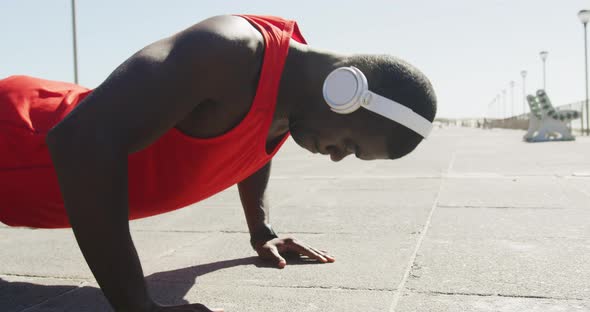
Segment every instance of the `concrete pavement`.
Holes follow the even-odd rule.
[[[290,259],[286,269],[278,270],[258,260],[249,245],[247,230],[235,187],[199,204],[165,215],[132,222],[133,235],[153,296],[165,304],[199,302],[228,311],[306,311],[444,312],[473,311],[590,311],[590,139],[583,137],[574,142],[560,142],[528,144],[521,141],[524,131],[440,128],[411,155],[397,161],[379,161],[365,162],[351,158],[334,164],[325,156],[311,155],[289,141],[274,160],[270,191],[272,224],[280,234],[291,234],[336,256],[337,262],[324,265],[305,260]],[[110,311],[81,255],[70,230],[41,230],[15,229],[0,226],[0,311]]]

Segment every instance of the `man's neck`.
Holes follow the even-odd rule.
[[[316,106],[324,104],[322,89],[324,79],[331,71],[337,67],[337,63],[345,59],[345,56],[335,54],[330,52],[317,50],[303,44],[291,40],[289,51],[284,67],[280,84],[279,93],[276,105],[273,123],[269,136],[281,136],[289,130],[289,122],[298,119],[307,111],[312,110],[316,110]]]

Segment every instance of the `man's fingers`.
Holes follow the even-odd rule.
[[[160,307],[156,310],[159,312],[169,311],[170,312],[224,312],[224,309],[220,308],[216,308],[210,309],[205,306],[205,305],[197,303],[198,304],[191,304],[176,306],[166,306]]]
[[[197,309],[196,311],[200,311],[215,312],[224,312],[224,309],[220,308],[212,308],[210,309],[205,306],[201,304],[195,304],[201,309]]]
[[[299,244],[295,242],[291,244],[290,243],[289,248],[297,252],[310,258],[312,258],[320,261],[324,263],[329,261],[319,253],[316,252],[310,248]]]
[[[272,256],[277,262],[278,267],[282,269],[283,268],[285,267],[287,263],[285,259],[280,255],[278,249],[274,245],[269,247],[269,250]]]
[[[319,250],[322,254],[329,257],[333,259],[335,259],[335,257],[326,251],[324,250]]]
[[[329,261],[327,262],[334,262],[336,258],[330,255],[325,251],[323,250],[319,250],[315,248],[312,247],[308,247],[317,253],[321,255]]]

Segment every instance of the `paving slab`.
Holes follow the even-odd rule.
[[[286,196],[270,195],[270,219],[276,231],[280,233],[355,233],[399,231],[409,233],[415,232],[421,228],[434,201],[440,184],[439,179],[362,178],[333,179],[323,178],[305,180],[272,180],[269,189],[269,194],[282,194],[289,188],[293,188]],[[131,228],[135,230],[148,231],[242,232],[247,233],[245,218],[238,200],[223,204],[224,199],[212,198],[204,202],[166,214],[132,222]],[[406,196],[411,191],[413,196]]]
[[[186,231],[206,232],[215,231],[229,231],[248,232],[245,218],[239,197],[237,186],[234,186],[205,200],[196,204],[164,214],[130,222],[133,230]],[[298,201],[294,197],[315,193],[318,187],[329,182],[322,179],[314,180],[313,183],[299,179],[292,180],[279,178],[270,180],[268,199],[272,207],[277,207],[289,202],[294,203]],[[273,215],[275,211],[271,207]]]
[[[419,251],[406,286],[411,291],[426,292],[499,294],[511,296],[533,296],[578,299],[590,298],[590,238],[587,225],[579,221],[570,221],[575,217],[580,217],[587,221],[588,211],[581,215],[574,212],[572,216],[566,216],[568,211],[561,211],[565,216],[561,216],[552,211],[530,209],[526,211],[518,210],[459,209],[437,209],[433,216],[431,225]],[[535,212],[536,216],[530,217],[531,210]],[[554,228],[550,227],[554,217]],[[538,225],[534,221],[541,221]]]
[[[472,312],[540,312],[586,312],[590,311],[590,301],[586,300],[567,300],[535,298],[501,297],[482,294],[478,295],[442,294],[411,294],[402,298],[395,312],[463,312],[467,311]]]
[[[394,293],[390,291],[377,291],[312,288],[279,288],[234,286],[230,284],[223,287],[193,287],[185,298],[190,302],[201,302],[207,306],[224,308],[226,312],[261,312],[294,311],[310,312],[317,311],[357,311],[380,312],[387,311]]]
[[[421,230],[436,197],[440,184],[439,179],[365,179],[339,179],[319,186],[316,192],[303,197],[296,201],[290,201],[271,209],[271,222],[278,231],[294,232],[345,233],[414,233]],[[412,195],[408,196],[411,189]]]
[[[509,151],[510,155],[504,155],[509,149],[484,149],[473,146],[465,150],[458,151],[452,168],[454,173],[466,173],[481,172],[512,176],[529,176],[552,175],[567,176],[577,172],[590,169],[586,158],[581,155],[574,153],[566,155],[559,155],[560,157],[547,157],[547,159],[539,159],[540,154],[545,153],[552,156],[556,156],[560,149],[568,149],[570,146],[559,145],[563,142],[552,143],[551,149],[539,149],[522,144],[513,146]],[[566,144],[576,144],[574,143],[563,143]]]
[[[363,291],[339,289],[305,288],[273,288],[253,286],[246,287],[229,283],[225,285],[207,286],[169,282],[149,282],[150,292],[159,303],[170,305],[177,305],[191,303],[201,303],[211,308],[222,308],[227,312],[256,312],[301,311],[305,312],[320,311],[357,311],[378,312],[387,311],[394,292],[386,291]],[[94,287],[83,287],[60,297],[48,301],[28,311],[33,312],[48,312],[53,311],[76,312],[97,312],[112,311],[110,307],[95,284]]]
[[[249,235],[240,233],[215,235],[199,233],[135,232],[133,236],[146,275],[154,275],[158,279],[187,282],[187,278],[191,280],[197,279],[214,283],[223,283],[228,280],[239,281],[245,284],[307,287],[312,286],[357,288],[364,289],[394,289],[401,278],[405,265],[409,259],[416,235],[339,235],[335,234],[307,235],[298,235],[301,240],[319,248],[326,249],[339,259],[336,263],[321,265],[313,261],[288,259],[290,264],[285,270],[279,270],[265,262],[259,261],[249,244]],[[66,278],[76,278],[86,280],[94,280],[73,239],[68,239],[69,233],[50,232],[30,234],[24,230],[19,233],[10,233],[5,241],[10,242],[0,247],[6,251],[3,255],[2,274]],[[27,244],[36,248],[25,247]]]
[[[577,299],[590,298],[590,241],[584,240],[544,239],[532,240],[489,240],[431,239],[425,241],[415,262],[406,287],[414,291],[430,291],[448,293],[476,293],[499,294],[511,296],[532,296]]]
[[[15,229],[15,230],[2,230],[0,241],[1,259],[0,274],[65,278],[94,279],[78,247],[71,230],[39,230]],[[193,235],[177,235],[177,233],[157,232],[139,232],[132,235],[143,264],[149,264],[185,246],[191,246],[198,245],[200,241],[205,241],[211,235],[204,233],[190,233]]]
[[[326,250],[337,258],[335,263],[323,264],[307,259],[287,258],[288,266],[284,269],[277,269],[274,264],[259,260],[249,246],[247,234],[234,233],[234,234],[215,235],[205,241],[200,241],[198,246],[176,250],[168,256],[158,258],[157,262],[144,263],[144,272],[152,280],[192,283],[197,282],[204,285],[220,285],[228,283],[247,286],[284,287],[307,288],[311,287],[326,288],[342,288],[347,289],[393,291],[399,285],[413,250],[417,235],[379,235],[307,234],[297,235],[301,240],[315,247]]]
[[[463,208],[437,207],[431,226],[428,231],[428,237],[451,239],[457,238],[484,239],[508,239],[512,240],[545,239],[558,239],[585,240],[590,239],[590,209],[565,209],[517,208]]]
[[[461,178],[447,178],[442,187],[438,206],[449,207],[465,207],[520,208],[557,209],[573,208],[587,209],[588,196],[584,194],[563,182],[564,179],[549,176],[543,177],[503,177],[468,176]]]
[[[484,131],[476,129],[448,129],[440,132],[457,135],[456,155],[452,165],[452,171],[456,173],[490,173],[502,175],[519,176],[531,175],[535,176],[546,175],[558,175],[567,176],[577,172],[590,172],[590,163],[587,158],[587,154],[590,149],[590,137],[579,137],[573,142],[559,142],[529,143],[523,142],[521,138],[524,131],[507,130],[495,129],[491,131]]]
[[[224,204],[219,199],[213,198],[205,202],[193,205],[168,213],[130,222],[130,228],[134,231],[157,231],[180,232],[186,231],[193,232],[200,232],[204,233],[211,232],[235,231],[247,233],[248,230],[244,214],[239,200]]]
[[[71,230],[34,230],[22,228],[5,230],[0,231],[0,241],[1,259],[0,274],[22,275],[26,276],[78,278],[83,279],[90,276],[90,272],[85,263],[82,255],[78,248]]]
[[[576,189],[580,192],[586,195],[590,198],[590,172],[586,173],[585,171],[584,173],[580,172],[579,175],[585,175],[583,176],[576,176],[564,179],[564,183],[567,184],[567,185]]]

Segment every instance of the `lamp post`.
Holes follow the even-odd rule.
[[[488,105],[488,109],[486,118],[487,122],[489,122],[493,119],[494,113],[493,111],[495,102],[495,97]]]
[[[497,116],[496,114],[498,121],[501,117],[501,103],[500,98],[501,98],[500,94],[497,94],[496,96],[496,100]]]
[[[514,91],[515,83],[514,81],[510,81],[509,85],[510,85],[511,103],[511,117],[515,116],[514,101]]]
[[[587,25],[590,20],[590,10],[581,10],[578,14],[579,19],[583,23],[584,29],[585,62],[585,76],[586,96],[585,100],[586,122],[586,135],[590,135],[589,107],[588,74],[588,62],[587,39]],[[582,115],[582,133],[584,133],[584,127],[583,112]]]
[[[548,56],[548,52],[546,51],[541,51],[540,54],[541,59],[543,63],[543,88],[546,92],[546,60]]]
[[[523,112],[523,118],[526,118],[526,82],[527,72],[526,70],[522,70],[520,73],[522,78],[522,92],[523,96],[522,100]]]
[[[71,0],[72,18],[72,28],[73,46],[73,50],[74,72],[74,81],[77,85],[78,83],[78,71],[77,50],[77,44],[76,23],[76,2],[75,0]]]
[[[502,92],[502,111],[503,109],[502,119],[505,119],[507,115],[507,108],[506,110],[507,103],[506,96],[507,92],[506,89],[503,89]]]

